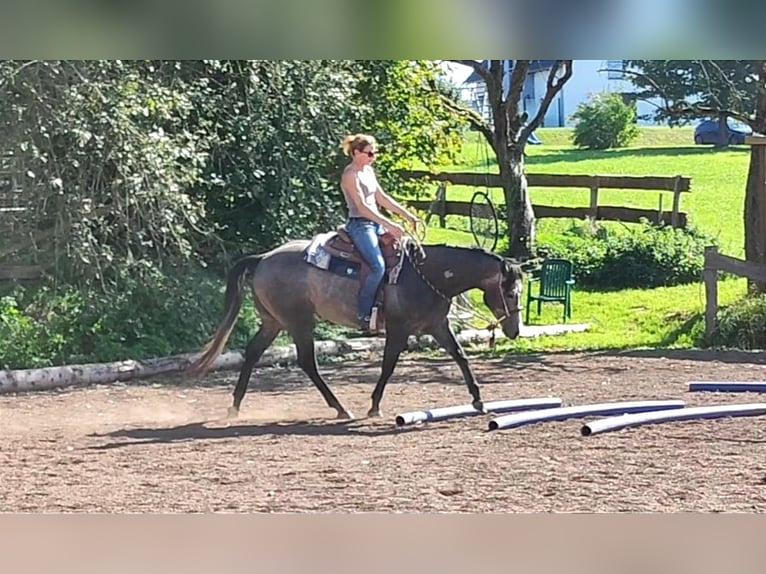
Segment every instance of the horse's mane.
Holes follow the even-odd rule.
[[[456,245],[444,242],[440,243],[426,244],[418,244],[415,242],[407,242],[407,248],[409,257],[413,262],[417,261],[422,263],[419,252],[422,247],[424,255],[429,248],[442,248],[484,255],[499,264],[506,272],[510,272],[515,276],[519,277],[523,275],[524,271],[523,265],[511,259],[502,256],[494,252],[479,246]]]
[[[500,262],[505,261],[505,258],[496,253],[479,246],[473,246],[459,245],[442,242],[443,243],[421,244],[423,249],[434,248],[444,248],[464,251],[483,254]],[[411,250],[417,247],[413,242],[407,247]]]

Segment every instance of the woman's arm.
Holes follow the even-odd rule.
[[[388,210],[401,216],[409,221],[412,225],[416,226],[418,222],[418,218],[411,213],[399,203],[395,199],[385,192],[378,186],[376,197],[379,204]]]
[[[363,216],[382,225],[388,231],[398,239],[402,235],[404,230],[400,225],[377,213],[372,210],[363,202],[361,190],[359,189],[356,175],[351,171],[346,171],[343,175],[341,181],[341,187],[344,194]]]

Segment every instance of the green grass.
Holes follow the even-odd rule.
[[[743,258],[743,207],[749,156],[749,146],[738,146],[723,150],[715,150],[708,146],[696,146],[692,143],[692,128],[642,127],[640,137],[629,148],[601,151],[577,150],[571,142],[571,128],[544,128],[536,131],[544,145],[527,146],[527,173],[658,175],[691,177],[691,192],[682,194],[681,210],[688,212],[690,224],[718,237],[723,253]],[[509,341],[499,340],[495,353],[564,350],[600,350],[605,349],[693,347],[704,326],[704,289],[701,282],[666,288],[598,292],[574,289],[572,322],[592,324],[587,332]],[[477,134],[472,132],[468,137],[460,160],[453,165],[439,167],[440,171],[498,171],[494,160],[488,161],[490,151]],[[439,228],[437,216],[432,218],[425,239],[427,243],[449,242],[459,244],[473,244],[466,217],[448,216],[446,229]],[[585,207],[589,201],[589,189],[575,190],[529,188],[533,204]],[[659,192],[636,190],[601,190],[599,204],[650,208],[657,208]],[[727,279],[719,282],[719,306],[729,305],[746,293],[745,279]],[[536,314],[536,305],[531,311],[529,324],[561,323],[561,305],[545,304],[540,318]],[[553,235],[569,223],[565,220],[543,219],[537,222],[538,236]],[[446,193],[449,200],[468,201],[476,189],[466,186],[451,186]],[[502,203],[502,192],[498,188],[488,190],[495,202]],[[672,194],[662,193],[664,209],[671,207]],[[471,299],[481,307],[479,292],[471,292]]]
[[[692,128],[642,127],[639,139],[629,148],[601,151],[577,150],[569,138],[572,130],[565,128],[543,128],[536,131],[544,145],[527,145],[526,169],[528,173],[685,176],[691,178],[691,192],[682,194],[680,208],[688,214],[690,224],[719,237],[722,252],[739,258],[744,256],[744,232],[743,219],[744,197],[749,159],[749,146],[734,146],[725,150],[716,150],[708,146],[697,146],[692,143]],[[668,211],[672,205],[672,194],[667,192],[636,190],[605,190],[599,191],[599,204],[656,209],[661,195],[663,208]],[[454,165],[440,167],[442,171],[498,172],[496,162],[485,160],[490,151],[476,133],[471,132],[459,162]],[[534,204],[572,207],[587,206],[589,202],[589,189],[557,189],[530,187],[530,196]],[[455,185],[448,188],[448,200],[469,201],[476,188]],[[542,218],[537,225],[542,234],[549,229],[554,232],[561,224],[560,220]],[[502,191],[496,188],[485,189],[496,203],[503,203]]]
[[[704,330],[704,286],[700,283],[653,289],[629,289],[616,292],[596,292],[576,291],[573,296],[572,308],[573,316],[571,322],[591,324],[589,330],[581,333],[520,339],[513,342],[505,341],[498,345],[499,351],[586,350],[618,349],[643,347],[660,348],[695,348],[698,337]],[[746,287],[746,280],[737,278],[719,282],[718,305],[728,305],[744,294]],[[562,304],[545,303],[540,317],[536,316],[536,302],[532,302],[529,325],[561,323]]]
[[[628,289],[617,291],[574,290],[572,297],[572,317],[567,323],[588,323],[588,331],[530,338],[520,338],[513,341],[498,339],[496,353],[574,350],[578,351],[638,348],[696,348],[704,331],[704,313],[705,309],[704,286],[700,283],[650,289]],[[530,319],[526,321],[526,291],[529,287],[525,279],[522,303],[525,307],[522,317],[527,325],[545,325],[562,323],[562,305],[558,303],[543,303],[539,317],[535,300],[530,307]],[[746,280],[742,278],[728,278],[718,283],[718,303],[720,307],[731,304],[746,293]],[[483,316],[487,315],[478,290],[471,290],[469,298]],[[484,328],[483,324],[479,321],[471,327]]]

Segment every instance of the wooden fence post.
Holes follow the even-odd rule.
[[[705,286],[705,343],[710,344],[717,325],[717,313],[718,309],[717,300],[717,288],[718,270],[716,266],[715,257],[718,252],[716,246],[706,246],[705,251],[704,260],[703,279]]]
[[[662,193],[659,194],[659,201],[657,214],[656,223],[659,224],[662,222],[663,218],[663,197]]]
[[[596,220],[598,216],[598,203],[599,181],[599,175],[593,176],[590,188],[590,198],[589,213],[592,218]]]
[[[436,194],[434,199],[431,203],[429,207],[425,222],[426,226],[427,226],[433,214],[438,215],[440,222],[440,227],[445,229],[446,221],[446,182],[440,182],[437,188]]]
[[[680,186],[682,177],[681,175],[677,175],[675,180],[673,194],[673,200],[671,218],[671,224],[673,228],[678,227],[679,223],[680,192]]]

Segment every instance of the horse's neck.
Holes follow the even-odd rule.
[[[488,273],[489,258],[480,253],[458,247],[440,246],[426,247],[426,258],[423,262],[421,268],[424,275],[430,282],[447,296],[452,297],[473,288],[478,288]]]

